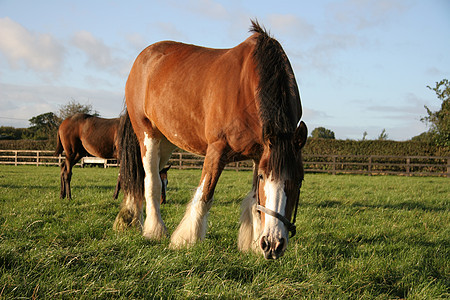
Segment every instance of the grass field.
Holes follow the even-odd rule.
[[[57,167],[11,166],[0,166],[0,298],[123,298],[130,299],[155,298],[255,298],[278,299],[286,298],[333,299],[434,299],[450,297],[450,182],[448,178],[372,176],[340,176],[307,174],[302,190],[297,220],[297,234],[290,242],[285,256],[276,261],[265,261],[261,255],[240,253],[237,249],[237,236],[239,225],[240,201],[250,189],[251,176],[249,172],[225,171],[216,189],[215,202],[209,217],[209,227],[205,241],[189,249],[173,250],[168,248],[168,239],[161,242],[147,241],[136,230],[120,233],[113,232],[112,227],[120,202],[112,199],[118,169],[74,168],[71,200],[59,200],[59,171]],[[170,170],[169,175],[168,203],[162,207],[162,214],[169,232],[173,232],[199,180],[200,171],[186,170]]]

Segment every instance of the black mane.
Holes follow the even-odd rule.
[[[294,133],[301,114],[300,101],[299,94],[292,68],[286,55],[282,47],[279,42],[270,36],[268,32],[255,21],[252,20],[252,25],[249,32],[258,33],[256,47],[254,52],[254,56],[259,76],[258,95],[260,103],[260,118],[263,124],[262,131],[262,136],[265,143],[270,143],[272,149],[268,163],[268,172],[272,172],[273,178],[280,178],[282,172],[288,172],[287,177],[295,176],[295,174],[289,174],[296,164],[291,160],[295,159],[294,151],[292,142]]]

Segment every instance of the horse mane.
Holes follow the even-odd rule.
[[[273,178],[281,178],[282,172],[287,172],[287,176],[291,178],[296,175],[295,166],[294,162],[295,158],[292,140],[299,118],[295,113],[295,101],[299,101],[299,94],[292,68],[287,57],[280,43],[269,34],[264,28],[260,26],[257,20],[252,20],[252,25],[249,32],[258,33],[256,46],[253,54],[257,66],[257,70],[259,77],[258,92],[259,104],[259,114],[262,124],[262,135],[264,143],[269,143],[271,147],[271,152],[267,164],[267,173],[272,172]]]

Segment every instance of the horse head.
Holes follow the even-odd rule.
[[[301,150],[306,143],[307,135],[307,128],[304,122],[301,123],[292,135],[285,137],[272,137],[265,143],[262,157],[259,166],[256,185],[256,195],[257,209],[260,213],[261,229],[259,240],[259,246],[263,253],[266,259],[276,259],[283,255],[287,247],[289,239],[289,231],[293,237],[296,233],[295,222],[296,212],[299,199],[300,190],[304,174]],[[293,222],[290,221],[293,215]]]

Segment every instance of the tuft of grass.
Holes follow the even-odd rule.
[[[342,176],[307,174],[302,190],[297,220],[298,233],[290,242],[285,256],[276,261],[266,261],[259,255],[238,252],[237,237],[239,226],[240,202],[250,189],[252,172],[225,171],[219,181],[208,222],[209,228],[205,240],[188,249],[170,250],[168,239],[158,242],[145,240],[136,229],[116,234],[111,228],[119,209],[120,201],[112,199],[118,169],[74,168],[72,183],[73,200],[59,199],[59,169],[54,167],[15,166],[0,166],[0,298],[217,298],[271,298],[312,299],[322,298],[365,299],[391,299],[395,298],[428,299],[448,298],[450,294],[450,239],[449,180],[445,178],[340,175]],[[200,179],[200,170],[169,170],[168,204],[162,206],[162,215],[170,234],[175,229]]]

